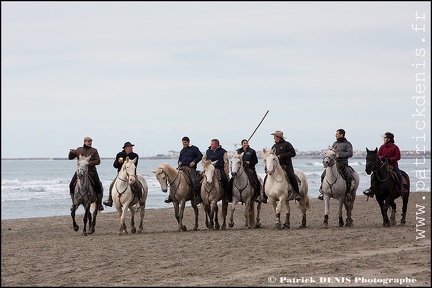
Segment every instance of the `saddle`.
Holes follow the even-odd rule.
[[[337,164],[337,168],[339,172],[339,175],[340,173],[342,177],[346,182],[345,172],[344,174],[344,169],[340,169],[342,168],[338,165]],[[350,171],[352,182],[354,179],[354,175],[355,171],[352,167],[348,165],[348,167]]]
[[[139,198],[141,198],[142,194],[142,191],[143,187],[140,181],[136,180],[131,186],[132,193]]]
[[[188,177],[186,178],[189,186],[192,186],[191,176],[190,171],[191,173],[191,168],[187,166],[182,166],[177,169],[180,171],[181,171],[187,175]],[[196,174],[195,183],[196,187],[192,187],[197,191],[198,191],[201,189],[202,173],[201,171],[197,170],[196,169]]]

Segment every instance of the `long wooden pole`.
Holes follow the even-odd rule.
[[[267,111],[258,125],[255,129],[251,136],[249,137],[248,141],[249,143],[249,141],[253,136],[263,121],[267,115],[269,111],[268,109]]]

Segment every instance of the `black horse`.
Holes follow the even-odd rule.
[[[394,200],[401,196],[403,204],[400,225],[404,225],[406,221],[406,214],[409,196],[410,180],[406,172],[401,170],[403,181],[403,186],[407,191],[402,193],[399,187],[398,177],[389,164],[387,158],[383,163],[379,158],[377,154],[377,148],[373,151],[366,149],[367,153],[366,158],[366,166],[365,170],[368,175],[371,175],[371,191],[376,194],[376,199],[379,204],[383,218],[383,226],[388,227],[392,225],[396,225],[395,215],[396,213],[396,204]],[[387,214],[389,206],[391,206],[392,210],[390,221]]]

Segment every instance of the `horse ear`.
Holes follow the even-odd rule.
[[[156,170],[151,170],[152,173],[156,173]]]
[[[206,154],[203,154],[202,161],[205,162],[207,158],[206,159]]]
[[[276,149],[274,147],[271,151],[272,153],[276,153]]]
[[[366,146],[366,152],[369,152],[369,150]]]
[[[219,161],[217,160],[211,162],[212,164],[213,165],[214,165]]]
[[[378,150],[377,146],[374,151],[376,154]]]

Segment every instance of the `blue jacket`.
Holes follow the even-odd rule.
[[[209,160],[214,161],[218,160],[218,161],[214,167],[222,171],[226,171],[224,169],[224,154],[228,152],[220,146],[214,151],[213,152],[210,148],[210,146],[206,152],[206,159]]]
[[[187,147],[186,147],[181,150],[179,155],[178,162],[179,162],[183,163],[180,165],[190,167],[190,162],[195,162],[195,167],[192,168],[196,168],[196,164],[198,164],[202,159],[203,155],[200,151],[198,147],[192,145]]]

